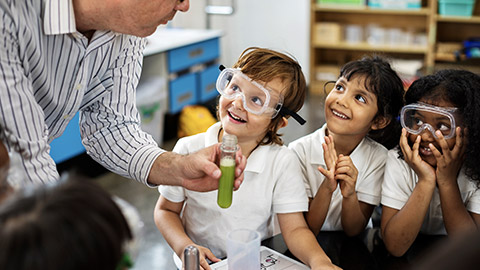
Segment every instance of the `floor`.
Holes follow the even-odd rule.
[[[138,233],[137,242],[135,246],[137,253],[134,257],[135,264],[132,269],[136,270],[155,269],[160,269],[164,270],[176,269],[172,256],[172,251],[155,225],[153,219],[153,209],[158,197],[158,193],[157,189],[152,189],[133,181],[105,171],[95,176],[86,176],[86,171],[90,171],[90,167],[84,166],[67,170],[67,173],[76,177],[85,177],[90,178],[105,188],[112,194],[122,199],[127,202],[132,206],[129,210],[133,209],[134,215],[139,216],[142,222],[136,222],[135,229]],[[324,96],[309,96],[299,114],[308,121],[303,127],[293,120],[289,121],[289,125],[281,130],[285,144],[287,144],[292,141],[313,131],[322,126],[324,122],[323,102]],[[171,150],[175,143],[175,139],[164,142],[162,146],[164,149]]]

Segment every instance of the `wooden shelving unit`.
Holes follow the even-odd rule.
[[[310,20],[311,24],[310,59],[310,88],[313,93],[323,93],[323,78],[317,76],[317,72],[324,69],[331,70],[335,65],[339,67],[350,60],[357,59],[366,54],[378,53],[402,59],[413,59],[422,60],[427,73],[433,72],[436,66],[440,64],[451,63],[458,60],[452,53],[437,53],[438,45],[459,43],[470,37],[480,37],[480,0],[478,0],[472,17],[459,17],[443,16],[438,14],[438,0],[423,0],[421,9],[394,10],[374,9],[364,6],[354,6],[328,5],[318,4],[316,0],[311,0],[311,15]],[[315,25],[322,22],[330,22],[342,25],[359,25],[365,28],[368,25],[374,24],[386,28],[398,28],[412,30],[417,33],[425,33],[426,41],[421,45],[407,45],[385,44],[372,45],[365,41],[357,43],[350,43],[343,40],[333,41],[318,41],[315,37]]]

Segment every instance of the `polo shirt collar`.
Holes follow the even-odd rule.
[[[365,159],[364,155],[368,154],[364,151],[368,151],[367,147],[369,138],[363,138],[361,142],[357,146],[350,155],[351,160],[357,168],[364,168]],[[320,129],[315,132],[312,139],[313,142],[318,142],[318,144],[313,144],[312,142],[312,147],[319,147],[320,150],[324,142],[325,144],[325,136],[327,127],[325,123]],[[310,159],[312,164],[314,164],[326,166],[323,154],[323,150],[321,151],[316,151],[315,149],[311,149]]]
[[[44,31],[46,35],[51,35],[73,33],[77,32],[74,13],[72,0],[44,0],[44,8],[43,17],[44,27]]]
[[[246,172],[261,173],[264,169],[266,165],[266,162],[269,157],[269,146],[259,146],[252,152],[247,161],[246,167],[244,171]],[[217,122],[208,129],[205,135],[205,147],[211,146],[219,142],[218,139],[218,134],[221,127],[221,123]]]

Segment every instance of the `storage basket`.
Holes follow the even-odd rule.
[[[475,4],[475,0],[438,0],[439,13],[440,15],[453,16],[472,16],[473,10],[473,8]]]

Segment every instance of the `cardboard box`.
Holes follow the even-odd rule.
[[[313,81],[314,81],[310,86],[310,93],[316,95],[326,95],[330,92],[324,88],[326,82],[331,81],[336,81],[338,78],[340,71],[341,66],[331,65],[322,65],[315,67],[315,77]]]
[[[330,44],[337,43],[341,41],[342,39],[342,28],[340,24],[339,23],[327,22],[322,22],[320,23],[316,23],[314,27],[313,36],[314,43],[323,44],[327,43]]]

